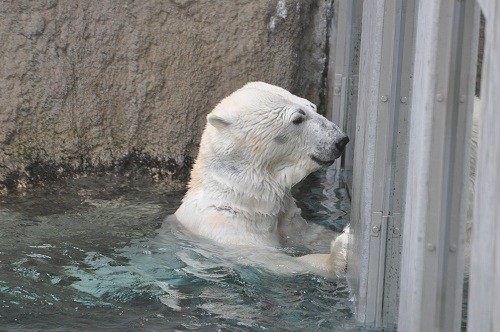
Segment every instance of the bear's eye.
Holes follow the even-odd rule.
[[[303,116],[299,116],[295,118],[291,121],[296,125],[297,125],[303,122],[304,121],[304,117]]]

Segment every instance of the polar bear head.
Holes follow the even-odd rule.
[[[208,122],[203,134],[198,157],[192,172],[190,187],[199,187],[203,181],[214,181],[220,184],[225,184],[233,190],[246,190],[255,191],[254,187],[270,186],[274,188],[290,188],[307,175],[323,166],[332,164],[342,153],[349,140],[339,127],[322,116],[316,113],[316,106],[307,100],[296,96],[284,89],[261,82],[254,82],[246,85],[221,101],[207,117]]]

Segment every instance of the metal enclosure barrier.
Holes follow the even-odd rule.
[[[364,1],[362,9],[362,31],[361,38],[358,98],[358,110],[356,120],[356,133],[352,190],[351,231],[348,271],[350,285],[356,297],[356,313],[358,320],[370,327],[395,328],[397,324],[401,242],[401,217],[403,210],[407,159],[408,119],[409,106],[411,98],[411,82],[414,39],[413,35],[414,1],[381,1]]]
[[[334,13],[331,24],[331,28],[329,44],[331,45],[330,49],[328,81],[334,83],[329,85],[328,96],[327,118],[328,117],[346,132],[351,139],[350,144],[348,145],[340,163],[337,163],[337,170],[341,167],[346,170],[352,171],[352,166],[355,141],[355,129],[356,119],[359,59],[359,55],[361,36],[361,28],[362,0],[352,0],[348,1],[335,1],[333,7]]]
[[[475,206],[472,234],[472,244],[469,292],[468,331],[500,331],[500,177],[499,173],[500,165],[500,54],[500,2],[496,0],[478,0],[486,19],[486,35],[481,96],[482,103],[477,167]]]
[[[331,118],[342,126],[355,142],[345,154],[343,164],[346,169],[353,170],[351,190],[351,230],[348,259],[348,281],[354,295],[357,319],[367,327],[394,329],[398,326],[401,331],[459,330],[461,320],[463,269],[463,252],[468,172],[469,146],[477,46],[479,10],[474,0],[366,0],[338,0],[335,5],[330,56],[330,100]],[[499,10],[500,6],[493,2],[490,7]],[[359,86],[354,87],[359,72]]]
[[[479,12],[474,1],[442,1],[420,0],[417,16],[412,111],[410,125],[409,155],[401,277],[401,294],[399,327],[403,331],[459,331],[461,327],[465,226],[467,211],[467,193],[471,119],[474,98]]]

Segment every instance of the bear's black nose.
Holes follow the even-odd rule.
[[[346,136],[345,136],[337,142],[336,141],[335,146],[337,149],[338,150],[342,152],[344,149],[346,145],[349,141],[349,138]]]

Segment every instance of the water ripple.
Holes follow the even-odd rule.
[[[117,179],[94,179],[83,179],[59,190],[29,194],[23,197],[2,198],[0,205],[0,325],[7,330],[26,330],[55,329],[68,331],[93,330],[220,330],[243,331],[253,330],[328,331],[359,330],[353,319],[349,292],[344,280],[330,280],[310,274],[278,276],[256,265],[248,265],[255,258],[236,248],[227,249],[193,237],[177,225],[161,225],[166,215],[173,212],[180,202],[182,192],[168,193],[143,184],[117,184]],[[332,170],[315,173],[293,190],[306,219],[340,232],[348,221],[349,204],[341,175]],[[294,255],[303,253],[304,248],[285,248],[284,252]],[[46,202],[58,208],[49,209]]]

